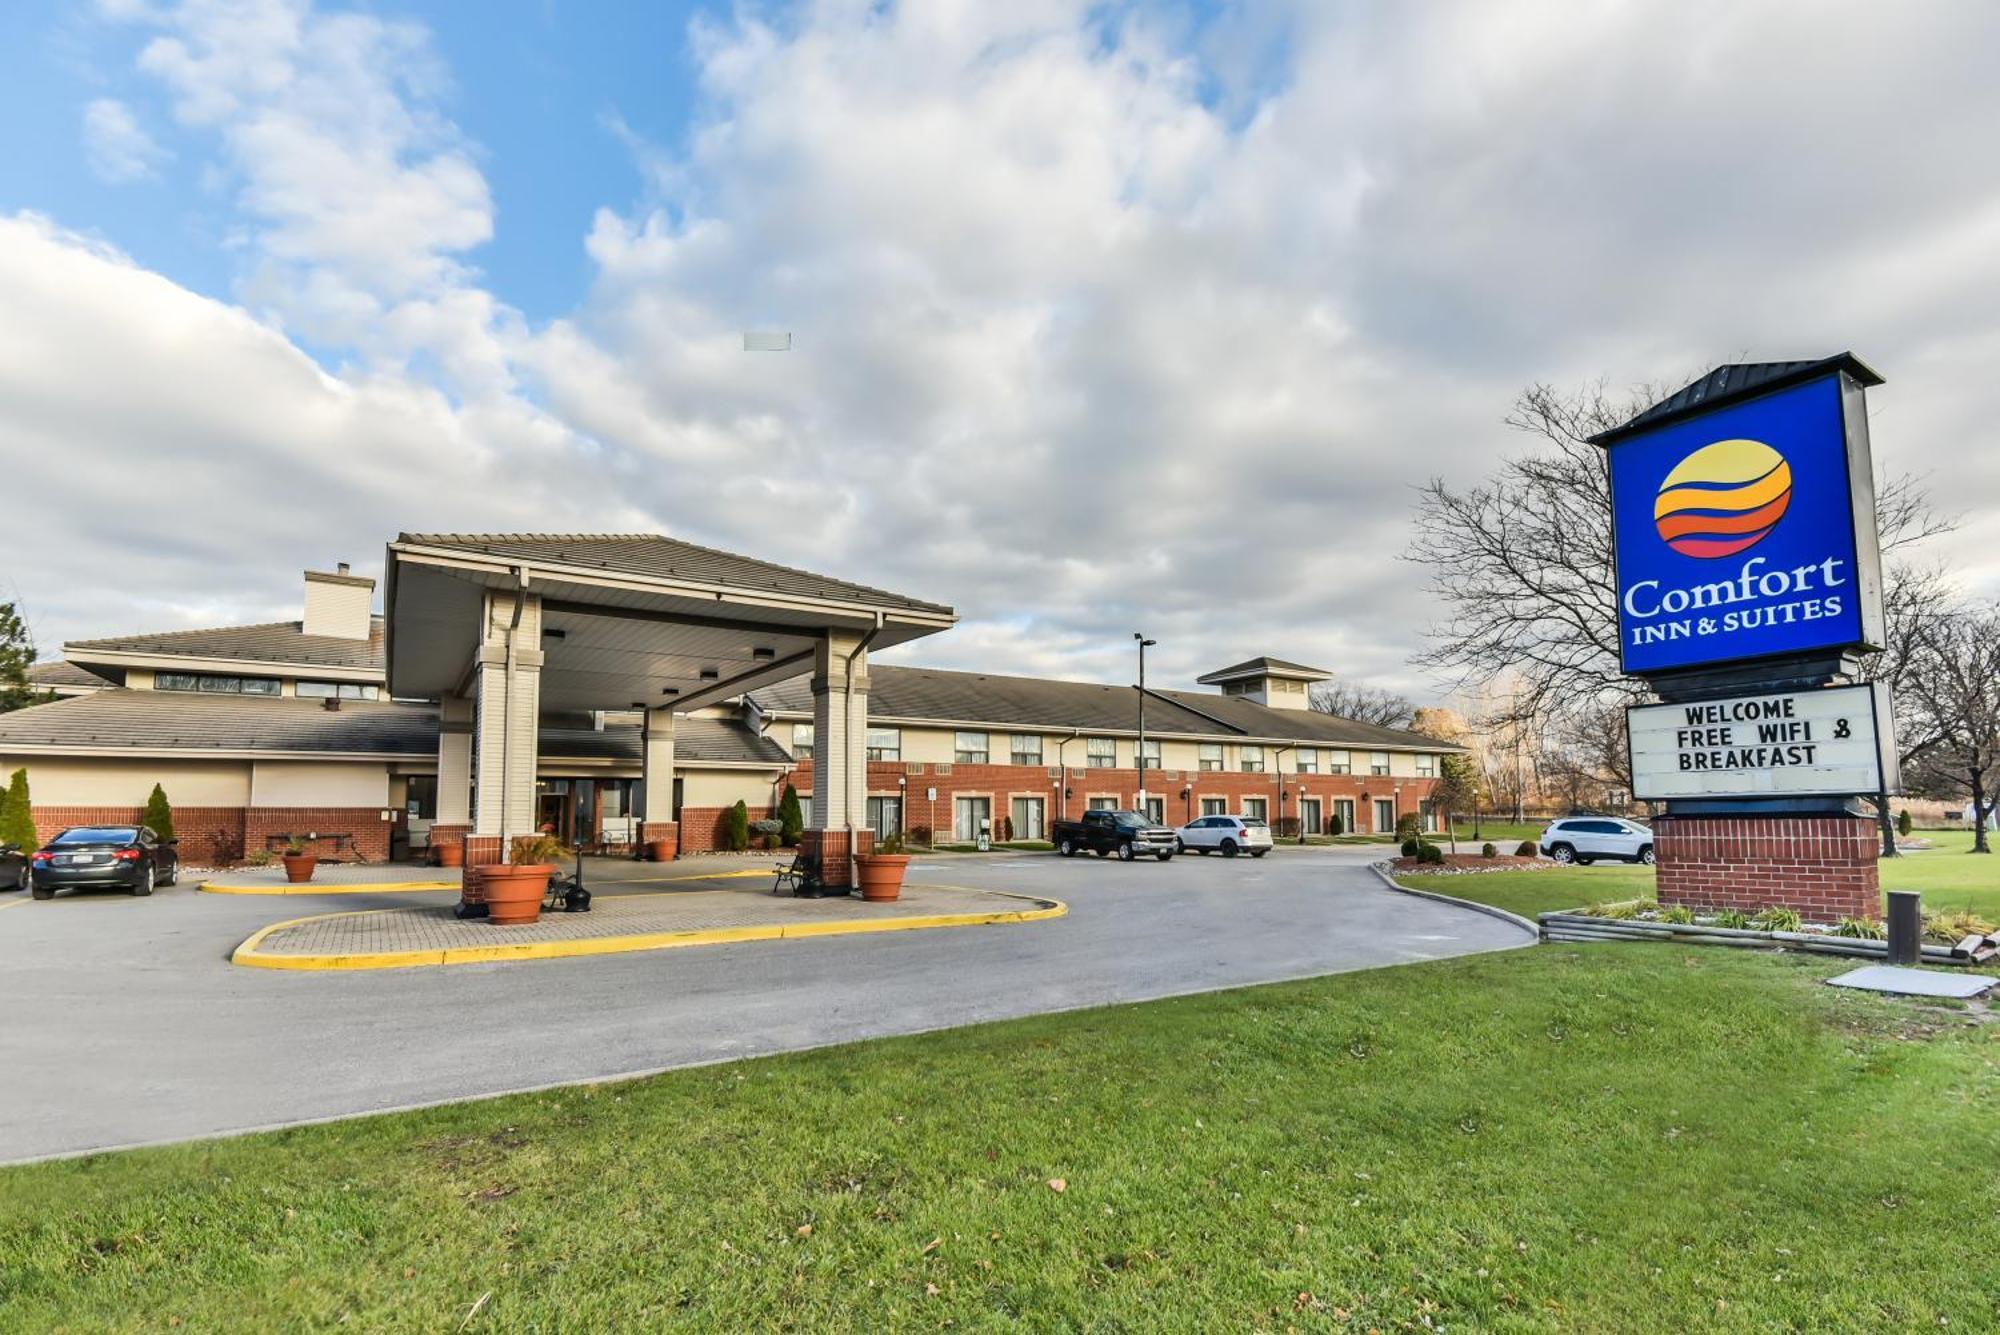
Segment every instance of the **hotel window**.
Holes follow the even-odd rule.
[[[1117,810],[1117,799],[1113,797],[1100,796],[1087,798],[1087,810]]]
[[[1416,772],[1418,777],[1435,777],[1437,773],[1437,756],[1426,753],[1419,753],[1416,757]]]
[[[375,700],[379,698],[379,687],[371,684],[322,682],[324,681],[301,681],[295,684],[295,694],[301,698],[325,698]]]
[[[810,723],[797,723],[793,725],[792,738],[792,753],[797,760],[808,760],[814,756],[815,725]]]
[[[1265,768],[1263,747],[1246,745],[1240,748],[1240,768],[1243,773],[1262,773]]]
[[[1318,751],[1313,748],[1299,748],[1296,752],[1296,769],[1299,774],[1317,774],[1319,770]]]
[[[866,739],[866,759],[870,761],[897,761],[901,760],[900,730],[892,728],[879,729],[869,728]]]
[[[1390,764],[1388,752],[1377,751],[1370,753],[1370,775],[1375,776],[1386,776],[1390,774]]]
[[[1349,775],[1352,771],[1351,752],[1344,750],[1333,750],[1326,752],[1327,764],[1327,773],[1334,775]]]
[[[1116,743],[1113,738],[1087,738],[1086,743],[1086,767],[1099,768],[1108,768],[1115,767],[1117,762]]]
[[[955,735],[954,764],[986,764],[989,759],[989,734],[982,732],[959,731]]]
[[[1243,801],[1242,818],[1262,821],[1267,819],[1267,800],[1260,797],[1245,797]]]
[[[1201,799],[1200,806],[1201,816],[1227,815],[1227,803],[1225,798],[1211,798],[1205,797]]]
[[[1161,768],[1161,743],[1156,739],[1147,738],[1141,745],[1143,750],[1139,760],[1139,766],[1142,770],[1147,769],[1157,770]]]
[[[1012,764],[1019,766],[1040,766],[1043,762],[1043,740],[1040,734],[1015,734],[1010,737],[1010,759]]]
[[[281,682],[274,678],[228,676],[207,674],[161,672],[155,675],[155,690],[276,696],[281,695]]]
[[[1199,743],[1198,766],[1200,771],[1221,771],[1225,765],[1223,746],[1219,743]]]

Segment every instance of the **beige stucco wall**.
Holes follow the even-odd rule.
[[[302,629],[304,634],[366,640],[370,634],[373,584],[337,578],[322,578],[315,572],[306,572]]]
[[[767,770],[684,769],[677,774],[682,784],[682,807],[726,807],[741,799],[751,809],[760,809],[772,803],[774,774]]]
[[[249,805],[257,807],[346,807],[385,808],[391,806],[388,765],[316,761],[256,761],[250,787]]]
[[[238,761],[187,761],[78,757],[0,757],[0,774],[10,775],[17,767],[28,769],[32,801],[38,806],[136,806],[144,804],[156,782],[163,786],[170,802],[177,807],[239,807],[247,804],[250,788],[250,763]]]

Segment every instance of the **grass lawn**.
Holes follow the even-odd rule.
[[[1530,917],[1537,913],[1653,896],[1656,876],[1652,868],[1601,862],[1592,866],[1517,873],[1489,873],[1472,876],[1398,875],[1400,884],[1490,904]],[[1938,847],[1930,851],[1911,853],[1879,864],[1883,889],[1920,890],[1926,911],[1972,911],[1990,920],[2000,921],[2000,854],[1972,854],[1970,831],[1929,834]]]
[[[2000,1205],[1988,1167],[2000,1145],[2000,1026],[1817,986],[1840,963],[1742,952],[1561,946],[988,1026],[216,1143],[0,1171],[0,1305],[9,1328],[611,1329],[679,1324],[698,1329],[1451,1329],[1583,1330],[1992,1328],[2000,1319]]]

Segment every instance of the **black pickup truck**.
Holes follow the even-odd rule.
[[[1151,855],[1164,863],[1176,852],[1175,834],[1171,829],[1153,823],[1140,813],[1132,811],[1088,810],[1079,821],[1058,821],[1053,824],[1052,836],[1058,852],[1065,857],[1089,850],[1101,857],[1114,853],[1122,860],[1130,861],[1139,856]]]

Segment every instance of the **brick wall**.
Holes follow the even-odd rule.
[[[905,795],[904,829],[928,825],[941,840],[951,837],[955,797],[988,797],[996,833],[1015,796],[1043,798],[1046,820],[1077,819],[1092,797],[1112,796],[1121,808],[1135,805],[1140,772],[1132,768],[1068,768],[1065,781],[1050,777],[1048,766],[907,764],[894,762],[869,762],[867,788],[869,796]],[[1347,832],[1372,832],[1375,798],[1394,800],[1400,815],[1416,811],[1435,785],[1429,778],[1282,774],[1284,799],[1281,809],[1277,773],[1161,770],[1147,772],[1148,795],[1164,799],[1166,823],[1177,826],[1200,816],[1203,798],[1223,798],[1230,813],[1241,814],[1243,797],[1264,798],[1268,819],[1297,818],[1299,795],[1320,800],[1323,830],[1335,813],[1335,799],[1354,803],[1355,823]],[[804,797],[810,794],[813,761],[806,761],[785,777]],[[935,801],[926,796],[930,788],[938,790]]]
[[[733,807],[683,807],[678,814],[680,851],[684,853],[712,852],[728,848],[726,822]],[[748,820],[753,823],[761,819],[777,819],[776,808],[750,806],[748,810]],[[751,833],[751,847],[756,847],[758,837],[754,829]]]
[[[323,836],[313,845],[323,857],[352,861],[380,862],[388,859],[394,822],[381,820],[380,808],[187,808],[174,808],[174,826],[181,856],[191,863],[208,864],[233,861],[259,849],[281,850],[287,835],[317,833]],[[50,806],[37,804],[32,809],[39,839],[46,840],[65,827],[90,824],[135,824],[142,818],[143,807]]]
[[[242,856],[244,825],[244,808],[199,808],[174,808],[173,817],[180,855],[190,863],[203,864],[232,861]],[[37,804],[32,810],[38,840],[45,841],[60,831],[71,826],[137,824],[143,816],[142,806],[50,806]]]
[[[1880,918],[1881,903],[1878,874],[1879,832],[1872,820],[1848,816],[1713,817],[1668,815],[1655,819],[1658,901],[1703,909],[1733,908],[1752,911],[1775,905],[1793,908],[1810,922],[1833,922],[1845,917]]]

